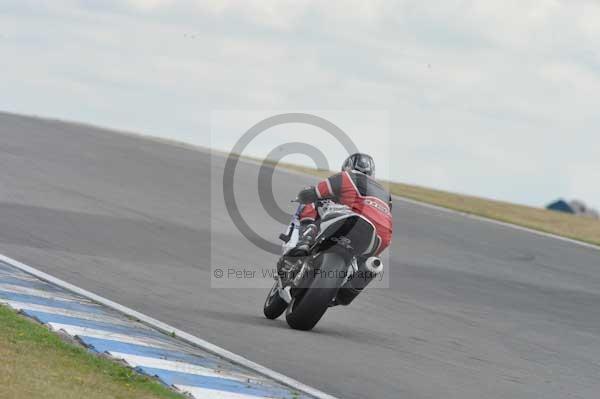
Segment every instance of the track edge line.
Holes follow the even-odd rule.
[[[503,221],[482,216],[437,205],[432,204],[393,194],[393,198],[397,199],[404,202],[409,203],[423,207],[433,209],[447,213],[458,215],[467,218],[498,225],[530,233],[536,235],[555,239],[588,248],[598,250],[600,251],[600,246],[583,241],[542,231],[508,222]]]
[[[175,337],[193,346],[198,347],[278,382],[289,387],[319,399],[339,399],[331,395],[325,393],[259,364],[195,336],[153,318],[142,313],[98,295],[53,276],[16,260],[0,253],[0,260],[23,271],[36,277],[110,308],[135,319],[166,334],[175,334]]]
[[[491,223],[505,227],[527,232],[536,235],[551,238],[588,248],[600,251],[600,246],[587,242],[532,228],[475,214],[457,210],[442,206],[422,201],[399,195],[392,194],[392,198],[426,208],[433,209],[447,213],[461,216],[483,222]],[[278,171],[304,177],[309,177],[319,179],[319,177],[306,172],[303,172],[280,166],[276,168]],[[240,161],[242,161],[260,166],[262,163],[253,159],[239,157]]]

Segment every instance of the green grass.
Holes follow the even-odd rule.
[[[63,341],[60,337],[43,326],[0,304],[0,398],[21,399],[41,398],[50,399],[120,399],[159,398],[180,399],[184,398],[157,381],[139,374],[129,368],[110,360],[93,354],[80,346]]]

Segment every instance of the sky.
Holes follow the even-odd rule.
[[[279,112],[308,112],[325,117],[348,133],[352,139],[383,162],[384,178],[540,207],[559,197],[578,198],[600,209],[600,2],[590,1],[385,1],[285,1],[55,0],[51,1],[5,0],[0,2],[0,110],[67,119],[165,137],[226,150],[254,123]],[[332,147],[315,126],[288,125],[277,130],[305,140],[326,152]],[[255,141],[251,156],[269,153],[270,140]],[[327,155],[334,170],[342,157],[338,149]],[[308,158],[296,157],[292,161],[309,162]]]

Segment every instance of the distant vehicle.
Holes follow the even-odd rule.
[[[560,199],[549,204],[546,208],[550,210],[572,214],[591,218],[600,219],[600,214],[594,209],[588,207],[584,202],[577,200],[573,200],[569,202],[562,199]]]

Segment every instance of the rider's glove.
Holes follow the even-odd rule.
[[[307,187],[298,193],[297,198],[298,202],[302,203],[303,204],[308,204],[316,201],[318,198],[314,187]]]

